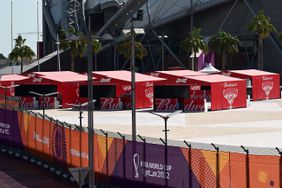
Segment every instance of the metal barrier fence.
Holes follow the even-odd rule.
[[[97,173],[97,178],[110,183],[112,181],[119,184],[126,182],[126,186],[131,187],[144,187],[144,184],[163,187],[183,187],[195,188],[202,187],[211,188],[228,187],[240,188],[281,187],[281,165],[282,153],[279,148],[239,147],[222,145],[194,143],[187,141],[182,142],[169,140],[167,144],[160,139],[138,136],[137,142],[131,142],[131,135],[123,135],[119,133],[109,132],[102,130],[95,130],[94,145],[95,172]],[[24,149],[34,155],[64,167],[88,167],[88,161],[87,128],[80,129],[78,125],[72,125],[65,122],[61,122],[52,118],[42,114],[15,108],[7,103],[0,111],[0,139],[2,143]]]

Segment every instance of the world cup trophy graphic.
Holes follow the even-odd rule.
[[[271,91],[273,88],[273,82],[271,81],[264,81],[266,82],[262,82],[262,88],[264,91],[266,95],[266,100],[270,99],[269,98],[269,95]]]
[[[229,109],[232,109],[233,101],[234,103],[235,98],[237,98],[238,94],[238,89],[234,88],[228,88],[223,90],[223,94],[224,98],[228,101],[229,107]]]
[[[139,178],[139,174],[138,170],[140,159],[139,160],[139,156],[136,152],[133,157],[133,163],[135,172],[134,176],[136,179]]]

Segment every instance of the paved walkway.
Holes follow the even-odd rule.
[[[0,187],[3,188],[56,188],[54,187],[61,188],[73,188],[78,187],[73,184],[71,184],[59,178],[55,175],[42,168],[24,161],[16,159],[10,156],[0,153]]]
[[[197,142],[221,144],[227,145],[269,147],[278,147],[282,148],[282,100],[270,100],[268,101],[262,101],[252,102],[248,108],[242,109],[235,109],[203,113],[180,113],[168,120],[168,125],[170,130],[168,138],[175,140],[185,140]],[[95,128],[100,129],[127,134],[131,134],[131,111],[94,111],[94,124]],[[153,110],[138,110],[137,115],[137,133],[144,136],[154,137],[158,138],[163,137],[163,129],[164,123],[162,119],[149,113]],[[59,120],[74,124],[79,124],[78,111],[76,111],[65,109],[60,109],[58,110],[47,110],[46,114]],[[87,112],[84,112],[83,126],[87,127]]]

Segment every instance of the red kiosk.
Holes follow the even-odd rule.
[[[175,70],[173,71],[158,71],[151,73],[151,75],[160,77],[166,79],[163,81],[159,82],[155,84],[154,89],[154,110],[159,111],[172,111],[182,109],[184,110],[185,104],[183,103],[189,102],[186,100],[189,100],[191,93],[191,88],[190,88],[187,76],[194,76],[207,75],[204,73],[202,73],[189,70]],[[197,108],[194,108],[194,105],[189,107],[190,108],[185,110],[186,111],[203,111],[204,109],[204,104],[197,104]],[[193,90],[193,96],[195,92]],[[199,92],[196,93],[199,94]]]
[[[210,102],[212,111],[219,110],[229,109],[234,108],[242,108],[246,107],[246,80],[230,77],[222,75],[218,75],[214,75],[192,76],[187,77],[189,85],[190,85],[190,89],[198,92],[204,96],[201,98],[198,98],[202,95],[190,95],[190,98],[185,102],[184,100],[184,110],[186,109],[185,105],[191,105],[192,101],[198,100],[202,101],[205,99]]]
[[[246,79],[247,81],[248,94],[250,94],[253,101],[261,100],[276,99],[281,98],[280,93],[280,75],[275,73],[265,72],[265,71],[250,69],[252,70],[235,70],[229,71],[231,76],[239,78]]]
[[[97,101],[100,103],[100,108],[104,110],[123,109],[131,109],[131,72],[123,70],[119,71],[97,71],[92,74],[98,79],[94,82],[94,86],[96,89],[96,93],[104,93],[104,95],[98,95]],[[136,87],[135,85],[136,91],[136,108],[148,108],[152,107],[153,101],[153,86],[156,82],[164,80],[164,79],[138,73],[136,73],[135,75]],[[106,93],[105,90],[109,90]]]
[[[62,71],[60,72],[34,72],[28,74],[29,79],[20,82],[20,86],[16,88],[16,96],[24,97],[25,103],[32,103],[33,107],[36,102],[34,97],[38,98],[38,105],[42,104],[41,97],[38,97],[30,93],[31,91],[39,93],[44,94],[55,92],[59,92],[58,97],[45,97],[45,105],[52,107],[59,107],[54,104],[61,104],[63,108],[69,107],[67,103],[71,104],[80,103],[79,92],[79,85],[87,83],[87,76],[73,72],[67,71]]]

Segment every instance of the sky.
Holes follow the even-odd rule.
[[[13,0],[13,39],[15,39],[20,32],[25,39],[26,37],[26,45],[30,46],[36,54],[37,31],[37,1],[38,1],[39,5],[39,30],[42,34],[42,0],[17,0]],[[1,23],[0,30],[0,53],[7,57],[11,50],[11,0],[4,0],[0,0],[0,25]],[[24,34],[28,32],[34,32],[31,34]],[[42,37],[40,35],[40,41],[42,41]]]

